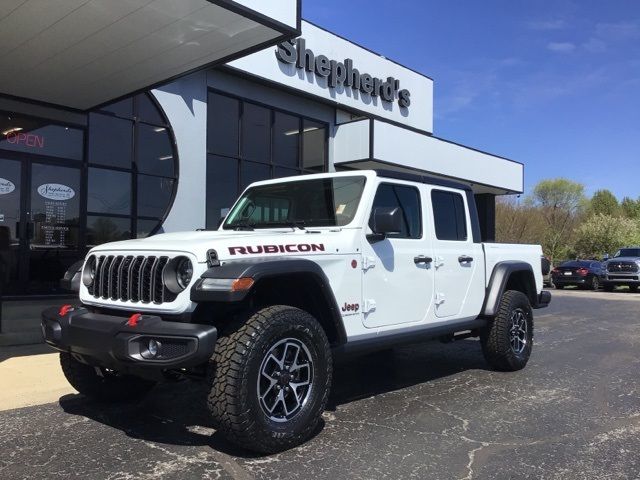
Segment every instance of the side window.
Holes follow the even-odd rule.
[[[452,192],[437,190],[433,190],[431,194],[432,206],[435,224],[435,229],[437,240],[467,241],[466,215],[463,198],[461,194]]]
[[[388,184],[386,183],[379,186],[375,196],[372,208],[372,212],[377,207],[401,207],[403,214],[403,226],[402,231],[398,234],[388,236],[395,238],[407,238],[416,239],[421,237],[422,231],[421,213],[419,192],[416,188],[405,186]]]

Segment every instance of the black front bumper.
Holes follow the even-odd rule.
[[[205,363],[213,353],[217,337],[217,330],[214,326],[165,321],[161,317],[150,315],[142,315],[134,322],[128,323],[129,316],[118,316],[93,313],[84,308],[77,307],[61,316],[58,308],[49,308],[42,313],[42,330],[45,341],[56,349],[74,354],[79,359],[86,363],[125,372],[141,368],[174,369],[191,367]],[[149,349],[149,341],[154,339],[157,352],[154,356]]]

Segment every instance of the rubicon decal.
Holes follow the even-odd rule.
[[[325,248],[324,244],[289,244],[285,245],[266,245],[244,246],[237,246],[229,247],[229,251],[230,255],[268,254],[287,253],[325,252]]]

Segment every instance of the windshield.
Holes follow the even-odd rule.
[[[295,181],[251,187],[242,196],[230,212],[223,226],[224,229],[289,227],[298,227],[343,226],[349,224],[355,216],[365,184],[366,176],[349,176]]]
[[[626,249],[621,249],[615,254],[614,258],[619,257],[640,257],[640,248],[624,248]]]

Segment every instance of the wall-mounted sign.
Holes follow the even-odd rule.
[[[408,89],[400,89],[400,81],[391,76],[386,79],[375,77],[354,67],[353,60],[348,58],[341,62],[329,59],[326,55],[315,55],[313,51],[306,48],[306,40],[301,37],[296,40],[288,41],[279,44],[276,51],[276,58],[281,62],[289,64],[295,64],[297,68],[311,72],[320,77],[327,78],[328,86],[332,88],[342,85],[375,97],[379,97],[388,103],[397,100],[400,107],[409,107],[411,103],[411,95]]]
[[[12,193],[15,189],[15,184],[11,181],[7,179],[1,178],[0,179],[0,195]]]
[[[45,146],[45,139],[43,136],[31,133],[27,133],[16,131],[10,131],[5,134],[6,140],[8,143],[18,145],[24,145],[30,147],[39,148],[43,149]]]
[[[72,199],[75,195],[75,191],[70,187],[65,185],[54,183],[50,183],[46,184],[40,185],[37,189],[38,194],[43,197],[52,200],[57,200],[62,201]]]

